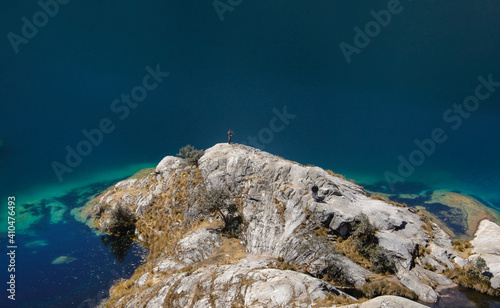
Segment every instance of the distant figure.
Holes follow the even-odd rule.
[[[230,128],[229,131],[227,133],[228,139],[228,143],[231,144],[231,140],[233,133],[233,132]]]

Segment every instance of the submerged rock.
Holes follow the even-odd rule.
[[[34,240],[36,241],[32,241],[25,244],[25,247],[29,248],[38,247],[46,246],[48,245],[47,241],[43,240]]]
[[[75,258],[66,256],[60,256],[52,261],[51,264],[65,264],[70,263],[79,259]]]

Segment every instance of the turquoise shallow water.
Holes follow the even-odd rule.
[[[355,27],[363,28],[374,19],[372,12],[387,9],[388,1],[357,1],[353,3],[333,1],[242,2],[220,18],[211,2],[177,1],[149,1],[126,3],[113,0],[68,1],[25,43],[19,44],[17,54],[8,38],[9,33],[23,34],[23,16],[30,20],[42,9],[36,1],[4,0],[0,5],[0,51],[0,141],[0,203],[5,210],[7,196],[15,195],[20,204],[32,201],[42,210],[41,200],[64,196],[74,188],[123,178],[146,166],[153,166],[165,156],[177,153],[178,149],[188,143],[203,149],[225,140],[227,129],[233,129],[235,142],[257,141],[267,151],[304,164],[312,164],[335,171],[366,185],[375,185],[383,191],[386,171],[397,173],[400,155],[407,158],[416,148],[414,139],[425,140],[438,127],[448,136],[404,182],[396,186],[396,192],[444,189],[478,197],[489,206],[500,210],[500,124],[500,90],[495,91],[453,129],[454,122],[444,120],[444,114],[476,91],[481,76],[500,80],[499,40],[500,34],[500,1],[401,1],[402,12],[393,15],[387,26],[347,62],[339,46],[342,41],[354,45]],[[65,165],[68,147],[75,149],[87,138],[83,132],[98,128],[103,119],[108,119],[115,127],[59,181],[53,168],[54,161]],[[130,94],[157,65],[169,75],[139,103],[125,115],[124,103],[112,104],[124,94]],[[69,216],[66,223],[49,224],[49,232],[32,227],[33,240],[43,232],[56,233],[71,227],[72,244],[91,235]],[[270,135],[271,121],[285,109],[292,117]],[[22,258],[27,263],[37,260],[38,256],[27,249]],[[5,245],[6,224],[0,228],[2,249]],[[0,220],[5,221],[8,211],[0,210]],[[37,292],[43,296],[51,292],[45,289]]]
[[[2,299],[2,307],[94,307],[107,296],[110,286],[120,279],[130,277],[138,266],[144,262],[147,255],[147,249],[136,243],[97,233],[85,224],[76,220],[70,210],[83,206],[94,195],[116,181],[106,181],[74,189],[60,196],[50,197],[33,202],[16,205],[19,220],[17,225],[15,259],[16,302]],[[12,250],[2,248],[2,255],[0,259],[4,265],[10,263],[6,253]],[[5,243],[9,238],[2,236],[2,242]]]

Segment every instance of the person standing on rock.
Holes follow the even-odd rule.
[[[228,140],[228,144],[231,144],[232,134],[233,136],[233,132],[230,128],[228,132],[227,131]]]

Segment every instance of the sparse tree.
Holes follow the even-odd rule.
[[[237,209],[236,205],[232,201],[229,191],[223,188],[218,188],[209,190],[202,195],[202,213],[205,215],[209,215],[217,213],[221,216],[224,222],[224,226],[223,231],[231,235],[231,236],[238,237],[242,230],[243,219],[237,213]]]
[[[108,230],[112,234],[120,236],[130,235],[134,234],[135,230],[135,226],[137,219],[133,212],[129,208],[124,206],[120,204],[117,204],[110,214],[110,222]]]
[[[230,208],[230,204],[229,200],[230,196],[228,191],[225,189],[212,189],[205,192],[202,196],[202,210],[203,214],[209,214],[217,213],[221,215],[224,221],[226,221],[226,214]]]
[[[198,166],[198,160],[204,155],[204,151],[195,149],[192,145],[187,145],[180,149],[178,154],[176,155],[179,157],[183,158],[190,164],[196,166]]]

